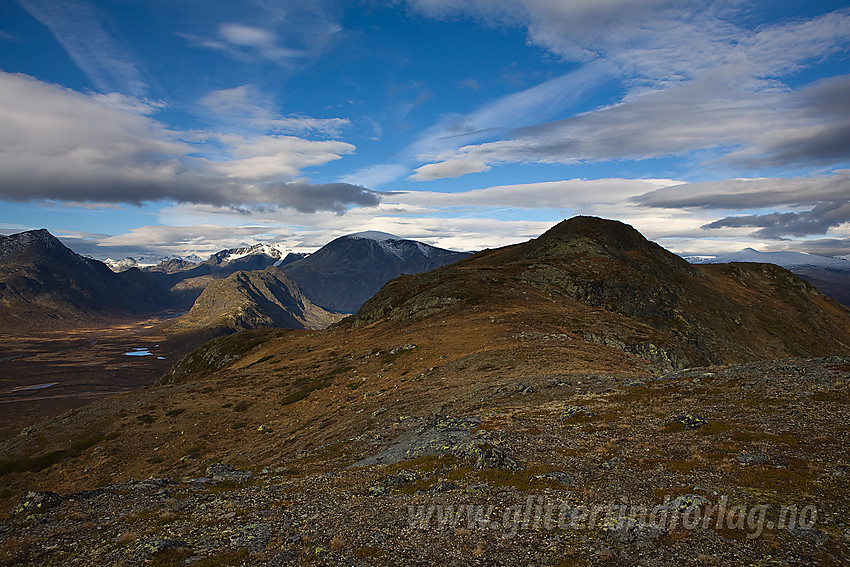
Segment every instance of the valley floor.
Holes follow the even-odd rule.
[[[165,313],[138,321],[117,323],[112,325],[26,334],[0,333],[0,440],[15,435],[22,429],[43,420],[87,404],[94,400],[111,394],[135,390],[151,385],[187,351],[189,346],[176,342],[161,332],[162,325],[178,314]]]

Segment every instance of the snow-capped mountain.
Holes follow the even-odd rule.
[[[225,278],[238,271],[247,271],[262,270],[270,266],[282,266],[303,258],[304,254],[293,253],[288,247],[280,244],[259,243],[251,246],[246,246],[224,250],[211,255],[203,262],[189,262],[183,259],[171,258],[153,266],[144,267],[144,271],[150,273],[159,284],[174,296],[179,305],[189,308],[211,281]]]
[[[173,255],[163,256],[156,256],[150,255],[137,258],[133,257],[126,257],[119,260],[115,260],[111,258],[106,258],[103,262],[115,272],[119,273],[134,267],[141,269],[175,261],[186,264],[197,264],[203,261],[201,257],[193,253],[186,256]]]
[[[354,312],[390,280],[404,274],[414,274],[429,271],[467,257],[467,253],[457,252],[434,247],[424,243],[377,231],[365,231],[337,238],[307,257],[280,267],[303,291],[312,302],[328,310],[346,313]]]
[[[119,273],[131,268],[137,268],[141,267],[138,261],[132,257],[126,257],[119,260],[115,260],[111,258],[106,258],[103,262],[114,272]]]
[[[685,258],[692,263],[717,263],[740,262],[770,263],[789,268],[804,266],[815,266],[831,268],[842,270],[850,270],[850,263],[845,259],[791,251],[773,252],[761,252],[751,248],[746,248],[739,251],[720,255],[712,257],[708,256],[693,256]]]
[[[281,244],[258,243],[254,245],[224,250],[210,256],[206,262],[216,265],[227,264],[244,258],[250,256],[263,256],[279,260],[284,258],[293,250]]]

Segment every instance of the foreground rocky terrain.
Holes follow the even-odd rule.
[[[152,388],[105,399],[24,430],[0,447],[1,503],[11,514],[0,529],[0,560],[10,564],[219,565],[519,565],[846,564],[848,560],[848,377],[850,373],[850,312],[784,269],[756,264],[691,266],[620,223],[577,217],[528,243],[482,253],[432,273],[394,279],[354,315],[323,331],[257,329],[214,339],[185,357]]]
[[[117,479],[82,492],[25,495],[0,528],[0,556],[6,564],[157,565],[635,565],[843,565],[850,559],[850,463],[843,448],[850,442],[847,381],[850,357],[703,368],[644,378],[574,374],[499,381],[481,394],[482,405],[460,403],[439,412],[394,417],[384,425],[338,443],[297,450],[291,433],[273,458],[252,454],[253,441],[278,436],[266,419],[251,419],[242,431],[245,442],[225,458],[237,467],[209,462],[226,456],[209,449],[182,449],[193,474],[161,475],[143,480]],[[107,459],[138,419],[130,415],[116,426],[117,437],[98,442],[92,451]],[[241,414],[222,409],[220,434]],[[164,422],[177,408],[147,413]],[[175,459],[164,457],[162,474]]]

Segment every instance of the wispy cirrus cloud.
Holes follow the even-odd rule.
[[[684,154],[706,149],[718,149],[717,158],[746,167],[831,165],[844,163],[850,156],[850,107],[845,102],[850,96],[850,77],[838,77],[795,91],[755,93],[735,88],[718,77],[706,76],[698,80],[647,93],[633,99],[591,112],[561,120],[514,130],[507,139],[464,146],[426,156],[434,163],[464,160],[487,164],[512,163],[559,163],[594,162],[622,159],[641,159]]]
[[[453,127],[437,126],[427,141],[445,141],[452,132],[454,144],[418,144],[420,161],[428,162],[426,171],[455,170],[462,174],[476,170],[450,166],[460,163],[478,163],[485,167],[511,163],[577,163],[683,155],[708,149],[744,167],[828,165],[843,162],[849,155],[850,112],[841,101],[849,100],[850,81],[841,77],[795,91],[781,81],[782,77],[805,67],[809,63],[847,50],[850,45],[850,11],[838,10],[819,17],[750,30],[724,21],[718,7],[700,8],[696,3],[660,1],[641,3],[619,1],[566,3],[530,0],[465,1],[417,0],[410,2],[419,10],[431,16],[472,15],[498,25],[525,25],[533,41],[563,56],[590,62],[576,75],[596,66],[598,70],[630,87],[620,102],[559,120],[536,122],[521,112],[486,130],[474,127],[476,115],[450,117]],[[516,102],[509,97],[490,106],[494,108]],[[564,85],[553,84],[556,93]]]
[[[147,95],[150,87],[142,64],[132,49],[110,34],[103,23],[104,16],[93,3],[87,0],[64,0],[60,2],[49,0],[18,0],[19,4],[36,19],[46,26],[79,68],[99,91],[106,93],[117,91],[135,97],[141,98]]]
[[[279,112],[270,95],[263,92],[256,86],[249,83],[238,87],[213,91],[201,98],[200,104],[211,113],[210,117],[216,122],[223,124],[236,131],[246,128],[294,134],[318,134],[326,136],[338,136],[344,128],[352,124],[348,118],[316,118],[295,114],[283,115]]]

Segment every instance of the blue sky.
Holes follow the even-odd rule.
[[[843,2],[647,0],[337,0],[232,2],[189,0],[19,0],[0,3],[0,232],[46,227],[77,251],[101,258],[204,254],[247,243],[272,240],[307,252],[344,233],[377,229],[449,248],[471,250],[523,241],[576,214],[591,214],[626,221],[663,245],[681,254],[714,254],[752,247],[762,250],[796,250],[833,255],[850,255],[850,11]]]

